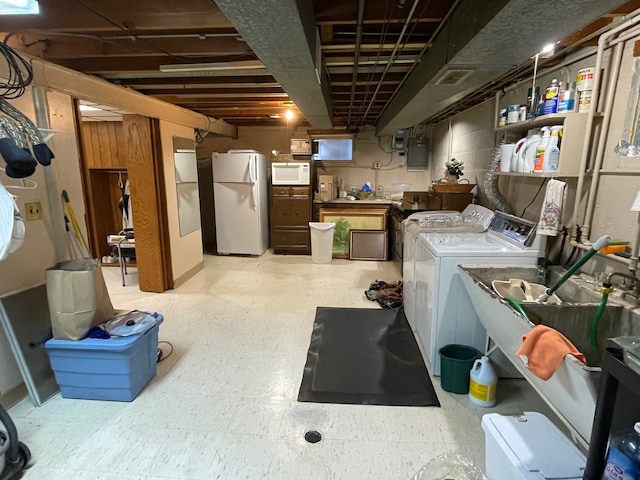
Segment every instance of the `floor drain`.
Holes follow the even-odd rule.
[[[320,432],[313,430],[309,431],[307,431],[304,435],[305,440],[309,443],[314,444],[319,442],[322,438],[322,436]]]

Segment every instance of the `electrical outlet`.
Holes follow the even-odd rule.
[[[380,168],[380,162],[374,162],[374,169],[376,169],[376,170]]]
[[[33,202],[29,203],[25,203],[26,219],[27,221],[40,220],[42,219],[42,208],[40,202]]]

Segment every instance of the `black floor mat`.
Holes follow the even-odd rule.
[[[439,402],[412,332],[401,308],[398,313],[388,309],[370,309],[317,307],[313,332],[298,398],[299,402],[388,405],[393,406],[440,406]]]

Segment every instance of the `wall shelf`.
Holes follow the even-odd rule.
[[[495,127],[495,132],[521,131],[544,126],[562,125],[568,117],[576,115],[583,116],[586,120],[587,113],[568,112],[564,113],[560,113],[543,115],[538,117],[521,122],[512,123],[504,126]],[[595,113],[594,117],[602,117],[603,113]]]

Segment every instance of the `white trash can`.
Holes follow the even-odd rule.
[[[335,222],[309,222],[311,238],[311,242],[312,262],[318,264],[324,264],[331,263],[333,247],[333,239],[335,226]]]

